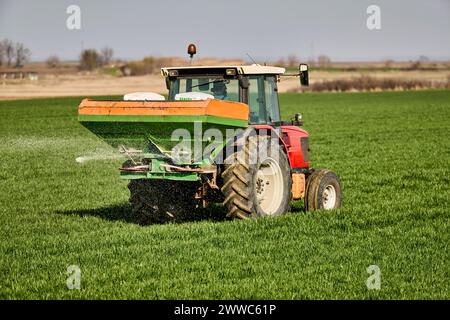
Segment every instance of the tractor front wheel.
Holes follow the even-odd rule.
[[[306,185],[305,207],[306,211],[323,210],[330,210],[340,208],[342,203],[342,188],[338,176],[333,172],[329,170],[316,170],[307,178]]]

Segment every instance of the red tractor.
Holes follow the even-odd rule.
[[[93,101],[85,98],[79,107],[79,121],[90,130],[112,145],[119,148],[128,158],[120,170],[122,178],[130,180],[129,185],[133,210],[142,224],[178,219],[180,215],[189,214],[195,207],[204,206],[212,202],[223,202],[230,218],[242,218],[280,215],[290,211],[291,200],[304,199],[306,211],[340,208],[342,198],[339,178],[332,171],[311,169],[309,154],[308,133],[299,127],[302,123],[298,113],[292,121],[281,121],[277,87],[277,83],[286,69],[269,66],[251,65],[245,66],[175,67],[161,69],[168,88],[168,102],[164,96],[152,93],[139,93],[126,95],[123,101]],[[298,75],[303,86],[308,84],[308,66],[301,64]]]

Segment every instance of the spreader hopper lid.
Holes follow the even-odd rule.
[[[191,101],[128,101],[96,100],[84,99],[80,104],[78,109],[79,121],[131,121],[154,122],[166,122],[207,121],[211,118],[224,120],[223,124],[228,123],[243,127],[247,126],[248,122],[249,108],[247,104],[237,102],[217,100]]]

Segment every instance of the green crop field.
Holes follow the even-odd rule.
[[[340,177],[344,188],[344,207],[337,211],[304,213],[300,202],[294,205],[294,211],[282,217],[243,221],[223,221],[223,209],[219,206],[197,213],[191,222],[141,227],[133,222],[126,183],[119,179],[118,169],[121,159],[76,161],[81,156],[96,158],[112,156],[112,150],[77,122],[76,110],[81,98],[63,98],[0,102],[0,298],[63,299],[120,298],[145,299],[323,299],[450,299],[450,91],[424,91],[420,92],[295,94],[281,94],[282,113],[287,118],[300,111],[311,135],[310,142],[314,167],[334,169]],[[81,290],[69,290],[66,285],[67,267],[75,264],[81,269]],[[366,285],[369,265],[379,266],[381,273],[381,289],[369,290]]]

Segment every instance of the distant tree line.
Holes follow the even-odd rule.
[[[81,51],[79,58],[79,70],[91,71],[98,68],[110,65],[112,63],[113,59],[114,52],[112,48],[106,46],[98,52],[96,49],[86,49]],[[56,68],[60,65],[60,61],[59,57],[55,55],[52,55],[47,58],[46,63],[49,68]]]
[[[113,49],[109,47],[105,47],[99,51],[92,49],[86,49],[81,52],[80,57],[80,70],[93,70],[97,68],[109,65],[112,62],[114,53]]]
[[[16,43],[8,39],[4,39],[0,41],[0,67],[6,66],[7,67],[13,67],[18,68],[23,67],[26,62],[30,61],[31,55],[31,51],[22,43],[18,42]],[[80,55],[79,66],[81,70],[93,70],[97,68],[109,65],[113,59],[114,52],[112,48],[106,46],[98,52],[96,49],[87,49],[82,51]],[[60,61],[59,57],[55,55],[52,55],[47,58],[46,63],[49,68],[55,68],[60,65]]]
[[[29,61],[31,55],[31,51],[27,48],[23,44],[19,42],[15,43],[8,39],[3,39],[0,43],[0,67],[5,65],[8,67],[14,67],[19,68],[23,66],[25,62]]]
[[[309,65],[324,68],[330,67],[332,62],[330,57],[326,55],[322,54],[317,57],[317,59],[311,58],[307,59],[307,61],[303,61],[303,62],[307,62]],[[284,66],[289,68],[298,67],[299,63],[301,62],[300,58],[296,55],[292,54],[287,56],[287,58],[283,58],[279,59],[276,63],[277,65]]]

